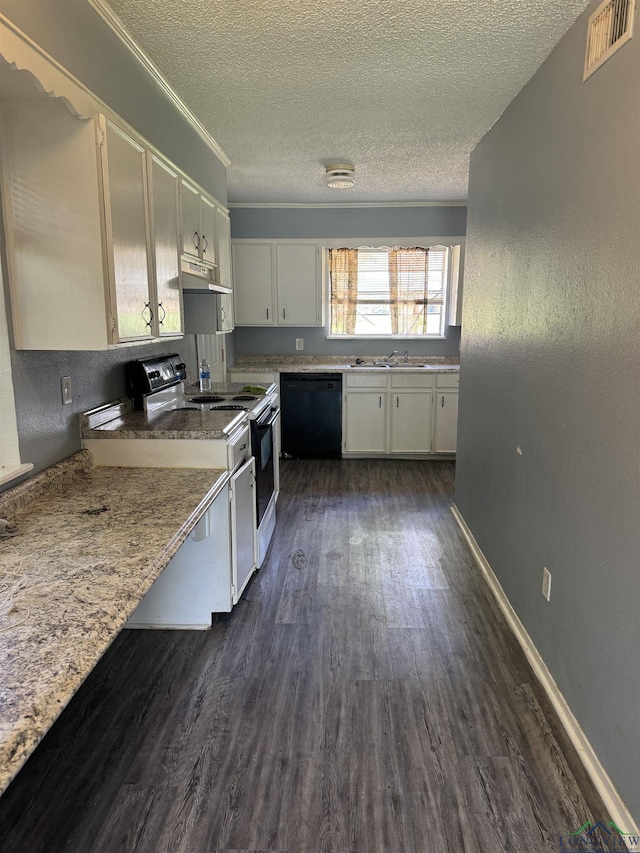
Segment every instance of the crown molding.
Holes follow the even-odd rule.
[[[454,201],[417,201],[375,202],[329,203],[236,203],[228,202],[227,207],[239,209],[245,208],[268,209],[329,209],[352,208],[393,208],[426,207],[466,207],[468,203],[465,199]]]
[[[159,69],[131,36],[117,16],[104,0],[88,0],[89,4],[99,15],[140,64],[153,78],[178,111],[193,128],[223,164],[227,168],[231,162],[219,145],[196,116],[172,87]]]

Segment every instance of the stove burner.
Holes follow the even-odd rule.
[[[219,406],[212,406],[209,411],[247,411],[247,408],[245,406],[237,405],[223,405]]]
[[[232,400],[237,401],[253,401],[258,399],[257,396],[249,395],[239,395],[231,398]]]
[[[200,411],[200,408],[195,406],[184,406],[182,407],[177,407],[171,410],[172,411]]]
[[[197,397],[191,398],[187,401],[190,403],[202,403],[204,404],[209,403],[213,403],[222,402],[225,398],[221,396],[206,395],[206,396]]]

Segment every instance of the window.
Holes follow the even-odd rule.
[[[444,337],[446,290],[449,250],[445,245],[425,248],[371,247],[329,249],[330,303],[330,336],[388,337],[392,336],[419,337]]]

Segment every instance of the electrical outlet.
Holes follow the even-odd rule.
[[[547,568],[543,566],[543,572],[542,593],[548,602],[550,600],[551,578],[551,574]]]
[[[65,405],[70,404],[72,401],[71,376],[61,377],[61,388],[62,404]]]
[[[301,338],[296,338],[295,343],[295,347],[296,351],[303,351],[304,347],[304,340]]]

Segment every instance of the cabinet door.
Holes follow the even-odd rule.
[[[201,260],[212,264],[216,263],[215,251],[216,229],[216,206],[203,196],[200,196],[200,246]]]
[[[100,167],[95,119],[78,120],[59,99],[45,99],[45,102],[5,103],[0,108],[0,148],[2,164],[2,184],[0,194],[3,209],[10,294],[16,349],[43,350],[87,350],[106,349],[112,342],[112,320],[107,318],[105,292],[108,287],[107,265],[103,253],[103,212],[100,200]]]
[[[220,334],[225,334],[234,330],[234,316],[233,293],[221,294],[217,297],[217,320],[216,331]]]
[[[321,318],[320,282],[317,246],[313,243],[276,243],[276,270],[278,317],[278,325],[304,326],[316,326],[320,324]]]
[[[149,154],[150,172],[150,193],[152,201],[152,234],[157,312],[157,332],[159,336],[178,335],[184,332],[179,269],[180,262],[179,203],[179,179],[176,173],[154,155]]]
[[[275,326],[273,296],[272,259],[272,245],[267,243],[236,243],[232,247],[235,322],[236,326]]]
[[[431,449],[432,392],[391,391],[390,395],[391,415],[391,443],[390,450],[394,453],[409,453],[413,452],[428,453]]]
[[[116,333],[118,341],[152,339],[154,314],[150,291],[150,277],[146,167],[145,150],[109,120],[105,120],[106,160],[103,154],[107,240],[110,262],[110,282],[116,310]]]
[[[233,585],[234,590],[233,603],[237,603],[256,566],[256,509],[255,486],[255,461],[252,456],[249,461],[236,472],[231,478],[231,506]]]
[[[222,210],[216,207],[216,245],[217,267],[217,280],[220,285],[230,288],[232,287],[231,265],[231,250],[230,227],[229,214]]]
[[[434,453],[455,453],[457,442],[458,401],[459,395],[457,390],[438,390],[436,397]]]
[[[345,393],[344,450],[348,452],[371,452],[382,453],[386,451],[386,425],[387,391],[355,391]]]
[[[199,261],[200,255],[200,224],[199,219],[200,197],[199,191],[184,181],[181,181],[182,241],[182,254]]]

